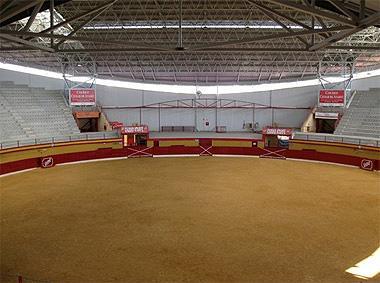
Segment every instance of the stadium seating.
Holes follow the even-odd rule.
[[[60,91],[52,91],[41,88],[31,88],[25,85],[15,85],[11,82],[0,82],[0,140],[5,141],[29,139],[33,138],[50,137],[61,135],[66,135],[79,134],[79,130],[73,117],[70,109],[66,104]]]
[[[345,112],[334,133],[334,134],[380,138],[380,89],[370,89],[369,91],[365,91],[357,92],[353,98],[348,108]]]

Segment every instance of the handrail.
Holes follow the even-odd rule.
[[[363,137],[343,135],[330,134],[318,133],[311,133],[298,132],[294,133],[293,139],[300,140],[313,141],[332,142],[336,142],[350,144],[358,145],[379,147],[380,145],[380,139],[367,137]]]
[[[43,137],[31,139],[16,140],[4,141],[0,142],[0,150],[4,149],[15,148],[25,146],[33,145],[50,144],[54,144],[60,142],[84,141],[89,140],[105,139],[116,138],[120,137],[120,133],[114,131],[112,132],[95,132],[83,133],[65,136]]]
[[[149,104],[130,106],[114,105],[103,105],[101,109],[164,109],[181,108],[179,109],[188,108],[197,108],[202,109],[206,108],[219,109],[275,109],[298,110],[308,110],[312,109],[312,106],[295,107],[289,106],[279,106],[267,105],[259,103],[249,101],[245,101],[233,99],[229,99],[210,97],[206,97],[202,98],[190,98],[173,100],[163,101]]]
[[[61,142],[83,141],[90,140],[118,138],[121,137],[119,133],[115,131],[110,132],[95,132],[83,133],[72,135],[66,136],[44,137],[32,139],[17,140],[9,141],[4,141],[0,142],[0,150],[4,149],[15,148],[19,147],[32,145],[53,144]],[[380,139],[372,138],[368,137],[364,137],[341,135],[329,134],[313,133],[295,132],[292,139],[297,140],[315,141],[330,142],[352,144],[362,146],[369,146],[380,147]]]
[[[347,103],[345,108],[347,108],[345,109],[349,108],[357,92],[357,90],[354,90],[349,99]]]

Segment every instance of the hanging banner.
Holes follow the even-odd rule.
[[[81,89],[70,89],[70,95],[69,93],[70,99],[70,105],[95,105],[96,103],[96,94],[95,89],[83,88],[79,88]]]
[[[322,106],[344,106],[345,102],[345,91],[343,90],[329,90],[323,89],[325,90],[320,90],[319,97],[319,105]]]
[[[315,118],[318,119],[335,119],[335,120],[339,118],[339,113],[321,112],[315,112]]]
[[[90,118],[99,118],[100,114],[100,112],[96,111],[76,111],[75,113],[74,111],[74,115],[77,119]]]

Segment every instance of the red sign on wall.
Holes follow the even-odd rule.
[[[319,105],[322,106],[344,106],[345,98],[345,91],[343,90],[329,90],[323,89],[325,90],[320,90],[319,97]]]
[[[373,169],[373,162],[372,160],[364,159],[361,162],[361,167],[360,165],[361,169],[367,170],[370,171],[374,170]]]
[[[96,94],[95,89],[92,89],[83,88],[79,89],[70,89],[70,105],[95,105],[96,103]]]
[[[291,136],[293,132],[294,131],[290,128],[264,128],[262,132],[265,135],[278,135]]]
[[[140,126],[126,126],[122,128],[121,132],[124,134],[148,134],[149,132],[148,126],[146,125],[142,125]]]
[[[118,129],[123,127],[123,123],[121,122],[116,121],[112,121],[108,123],[111,125],[112,129]]]
[[[43,157],[45,158],[41,158],[41,167],[44,168],[49,168],[54,166],[54,161],[53,157]]]

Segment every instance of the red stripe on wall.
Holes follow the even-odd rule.
[[[290,158],[328,162],[350,165],[360,167],[360,164],[363,158],[359,157],[336,154],[319,152],[310,150],[285,150],[280,153],[285,157]],[[118,149],[107,148],[94,151],[53,155],[55,164],[59,164],[78,161],[99,159],[106,158],[113,158],[127,156],[132,153],[135,152],[128,148]],[[154,155],[173,155],[200,154],[203,150],[199,147],[177,146],[172,146],[170,147],[152,147],[148,152]],[[255,147],[250,148],[238,147],[214,147],[209,150],[212,154],[238,155],[259,156],[266,153],[263,149]],[[6,163],[0,165],[0,175],[13,172],[38,167],[40,166],[40,158],[33,158]],[[380,170],[380,164],[379,160],[373,160],[374,164],[374,170]],[[146,156],[146,154],[138,153],[133,156]],[[137,147],[133,149],[141,150],[145,148],[144,147]]]

